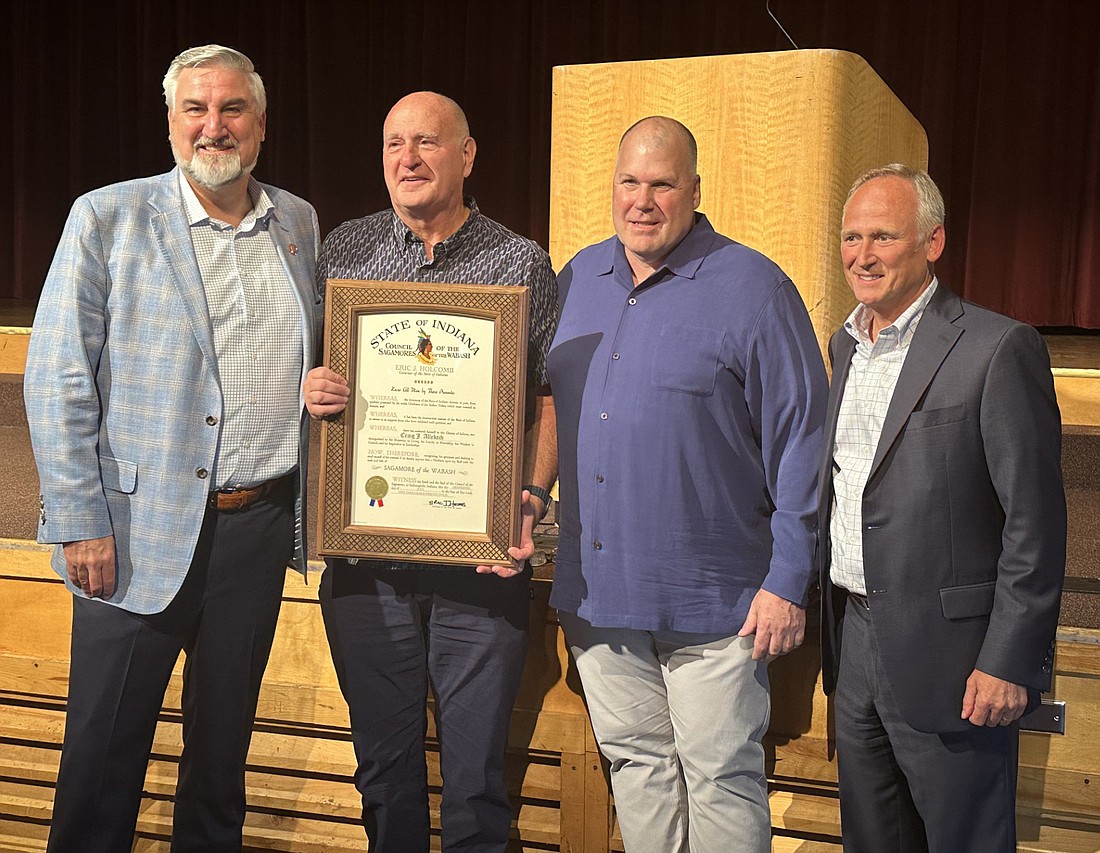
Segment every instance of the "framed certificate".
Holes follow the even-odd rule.
[[[322,423],[318,550],[321,555],[473,565],[511,565],[506,549],[519,543],[528,314],[528,288],[515,286],[328,280],[324,363],[347,379],[352,391],[347,409]]]

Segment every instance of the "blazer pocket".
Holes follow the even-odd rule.
[[[724,332],[703,327],[665,326],[660,331],[653,351],[652,376],[654,384],[662,389],[678,391],[701,396],[713,395]]]
[[[992,612],[996,581],[939,589],[942,611],[945,619],[956,620],[987,616]]]
[[[102,483],[104,488],[124,493],[133,493],[136,487],[137,469],[136,463],[128,461],[115,459],[110,457],[100,456],[99,459]]]
[[[966,418],[966,403],[961,403],[951,406],[911,412],[908,422],[907,429],[912,430],[932,427],[961,421]]]

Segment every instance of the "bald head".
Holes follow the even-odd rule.
[[[439,241],[453,234],[466,218],[467,212],[463,194],[464,180],[470,175],[476,152],[476,144],[470,136],[466,117],[461,107],[450,98],[433,92],[415,92],[400,99],[391,109],[385,120],[383,134],[383,169],[392,204],[399,217],[426,243]]]
[[[628,129],[621,140],[616,163],[613,190],[613,217],[616,233],[624,248],[636,285],[649,278],[694,227],[694,213],[700,202],[700,181],[696,168],[696,147],[694,138],[684,125],[670,118],[654,116],[644,119]]]
[[[408,94],[397,101],[388,114],[384,123],[384,137],[390,127],[404,117],[413,116],[420,120],[429,122],[441,133],[462,143],[469,135],[469,126],[465,113],[458,103],[444,95],[429,91],[422,91]]]
[[[627,143],[641,144],[651,150],[671,148],[674,153],[686,155],[692,175],[697,173],[698,148],[696,140],[690,130],[679,121],[665,116],[649,116],[636,122],[627,129],[620,141],[620,155]]]

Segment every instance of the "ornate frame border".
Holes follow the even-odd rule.
[[[517,286],[342,280],[328,280],[325,316],[324,363],[356,387],[356,325],[361,314],[396,308],[440,313],[439,308],[456,317],[471,316],[493,320],[496,327],[492,374],[493,390],[487,527],[482,535],[435,530],[410,531],[350,524],[350,497],[353,486],[351,472],[353,432],[346,425],[354,422],[354,393],[346,411],[322,423],[320,486],[318,509],[318,551],[321,555],[468,565],[512,565],[507,548],[518,543],[521,520],[518,497],[521,490],[528,327],[528,287]]]

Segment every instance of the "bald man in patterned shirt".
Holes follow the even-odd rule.
[[[384,122],[383,169],[393,208],[342,224],[326,238],[319,263],[319,281],[334,278],[427,282],[528,285],[531,299],[527,420],[524,461],[523,530],[520,547],[511,549],[514,567],[470,567],[330,559],[321,583],[320,597],[333,659],[349,710],[358,765],[354,781],[363,798],[363,819],[372,853],[416,853],[429,850],[429,821],[424,741],[428,684],[433,691],[444,786],[441,811],[443,851],[504,851],[512,818],[502,768],[511,711],[519,685],[526,650],[530,572],[524,561],[534,552],[531,535],[536,516],[544,514],[556,472],[555,416],[544,361],[556,327],[557,284],[545,251],[481,214],[474,199],[462,195],[477,149],[460,105],[439,94],[418,91],[397,101]],[[343,411],[350,395],[347,381],[325,366],[310,372],[303,389],[310,414],[320,418]]]

